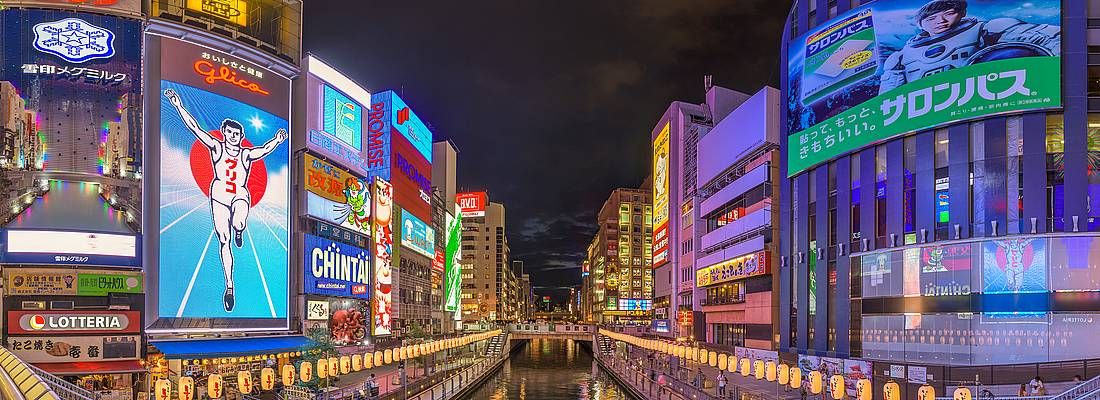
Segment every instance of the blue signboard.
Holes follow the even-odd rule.
[[[657,319],[659,320],[654,320],[653,324],[654,328],[654,331],[661,333],[668,333],[670,330],[669,320],[665,319]]]
[[[372,109],[381,103],[389,114],[389,122],[393,129],[401,133],[424,157],[430,164],[432,160],[432,146],[433,134],[410,107],[393,91],[387,91],[372,95]]]
[[[362,134],[362,106],[351,99],[347,96],[328,85],[323,85],[323,119],[324,131],[349,146],[357,150],[361,150]]]
[[[434,229],[418,218],[411,213],[403,211],[401,214],[401,245],[429,258],[434,258],[435,254],[435,234]]]
[[[303,268],[305,277],[303,287],[305,293],[331,296],[370,299],[370,255],[368,250],[336,242],[316,236],[306,234],[304,241],[304,259]]]

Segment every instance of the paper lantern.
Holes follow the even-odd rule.
[[[716,368],[720,371],[722,370],[726,370],[728,366],[728,356],[726,353],[722,353],[718,355]]]
[[[790,368],[785,364],[779,364],[777,368],[778,375],[777,379],[779,385],[788,385],[790,382]]]
[[[802,386],[802,372],[800,368],[796,367],[790,367],[790,385],[792,389],[800,389]]]
[[[770,382],[774,382],[776,379],[776,363],[773,361],[767,361],[765,364],[765,379]]]
[[[697,361],[701,363],[707,363],[708,359],[709,352],[705,349],[701,349],[697,348],[697,352],[696,357]]]
[[[194,379],[190,377],[180,377],[178,381],[178,400],[193,400],[195,395],[194,387]]]
[[[393,362],[393,353],[392,349],[385,349],[384,353],[382,354],[384,355],[383,360],[384,361],[383,365],[387,365]]]
[[[351,358],[345,355],[340,357],[339,360],[340,374],[345,375],[350,373],[352,368],[351,362]]]
[[[310,382],[313,377],[313,365],[308,361],[303,361],[300,366],[299,369],[300,374],[300,378],[302,382]]]
[[[363,367],[363,356],[359,354],[355,354],[351,356],[351,371],[356,372],[361,371]]]
[[[735,355],[731,355],[729,358],[727,371],[731,373],[737,373],[738,371],[739,360],[738,359]]]
[[[282,382],[284,386],[291,386],[295,384],[295,370],[293,365],[289,364],[283,366],[282,371]]]
[[[923,384],[918,390],[917,397],[918,400],[935,400],[935,390],[933,386],[927,384]]]
[[[170,400],[171,394],[171,382],[166,379],[160,379],[156,381],[155,388],[155,400]]]
[[[328,372],[330,377],[335,377],[340,375],[340,364],[339,360],[335,357],[329,357],[328,360]]]
[[[251,394],[252,390],[252,376],[250,372],[246,371],[239,371],[237,375],[237,380],[238,390],[243,394]]]
[[[741,360],[740,358],[740,372],[743,377],[748,377],[750,374],[750,360],[746,358],[742,358]]]
[[[888,381],[890,382],[885,383],[883,389],[884,396],[884,400],[900,400],[901,392],[899,384],[893,381]]]
[[[809,392],[812,394],[818,394],[822,393],[823,385],[823,380],[821,372],[815,370],[808,373]]]
[[[207,392],[207,396],[213,399],[221,398],[223,393],[224,388],[222,375],[218,374],[212,374],[208,376],[207,385],[208,387]]]
[[[753,373],[754,377],[758,380],[762,380],[765,374],[764,367],[764,362],[761,360],[757,360],[753,362]]]
[[[964,387],[958,387],[953,393],[953,400],[972,400],[971,392],[968,388]]]
[[[832,375],[829,380],[830,386],[830,392],[832,399],[837,400],[843,399],[846,394],[846,389],[845,384],[844,377],[840,375]]]
[[[863,379],[859,379],[856,384],[856,400],[872,400],[873,392],[871,380],[865,378]]]
[[[319,379],[326,379],[329,375],[328,359],[321,358],[316,361],[316,374]]]
[[[379,366],[384,365],[384,361],[383,352],[379,351],[374,351],[373,356],[372,362],[375,367]]]
[[[274,368],[266,367],[261,370],[260,378],[261,377],[260,383],[261,389],[265,391],[269,391],[273,389],[275,385],[275,373]]]
[[[716,352],[710,352],[708,355],[708,364],[712,367],[716,367],[718,358]]]

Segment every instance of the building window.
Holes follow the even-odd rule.
[[[729,346],[745,346],[745,324],[711,324],[712,330],[712,338],[714,344]]]
[[[1047,224],[1048,232],[1062,231],[1064,224],[1064,153],[1063,114],[1048,114],[1047,119],[1046,144],[1047,172],[1048,223]]]
[[[744,303],[746,292],[744,282],[739,281],[737,282],[731,282],[706,288],[706,303],[703,305],[710,306],[735,304]]]
[[[950,203],[949,188],[949,138],[947,129],[940,129],[935,131],[934,143],[935,193],[934,214],[935,228],[935,240],[945,240],[949,239],[949,232],[950,218],[949,207]]]

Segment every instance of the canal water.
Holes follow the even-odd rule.
[[[494,400],[514,399],[527,400],[629,400],[634,399],[597,367],[588,348],[575,341],[559,339],[535,339],[525,344],[523,348],[516,350],[500,370],[473,393],[464,399],[473,400],[489,399]]]

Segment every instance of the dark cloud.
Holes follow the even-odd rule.
[[[491,200],[504,203],[508,211],[510,244],[515,258],[524,260],[536,286],[561,299],[569,291],[552,288],[575,286],[579,277],[578,265],[595,229],[594,214],[614,187],[637,187],[648,173],[650,131],[671,100],[703,101],[703,74],[713,74],[717,84],[749,92],[777,81],[777,57],[781,27],[790,1],[746,0],[645,0],[402,2],[367,0],[352,3],[331,1],[305,3],[303,46],[374,91],[395,89],[434,127],[436,139],[452,139],[459,148],[459,182],[469,188],[488,188]]]

